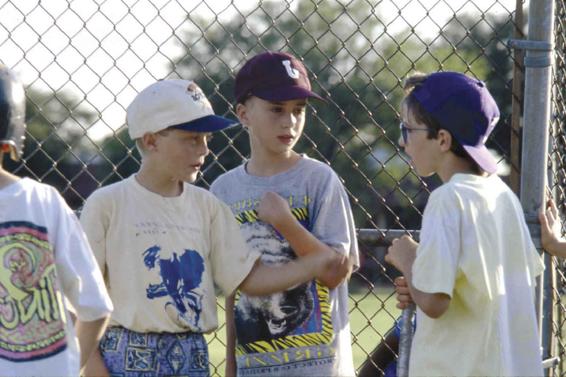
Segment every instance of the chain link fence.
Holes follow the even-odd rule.
[[[139,168],[140,158],[125,130],[125,108],[138,92],[158,78],[193,78],[208,96],[217,113],[234,119],[233,76],[248,57],[267,49],[288,51],[304,60],[315,90],[327,99],[327,103],[309,103],[305,133],[296,149],[331,165],[342,179],[348,191],[360,233],[361,266],[350,281],[350,317],[355,364],[358,369],[401,313],[395,307],[392,280],[397,273],[382,261],[389,239],[400,232],[419,228],[423,209],[430,192],[441,183],[437,178],[418,178],[397,144],[402,79],[414,71],[458,70],[486,81],[502,111],[502,119],[487,145],[500,157],[499,172],[517,193],[520,164],[521,55],[508,48],[507,39],[523,37],[526,3],[510,0],[380,0],[323,1],[319,0],[275,1],[85,0],[52,0],[48,1],[0,0],[0,61],[20,73],[28,91],[28,129],[25,153],[22,163],[8,165],[10,170],[56,186],[75,210],[94,189],[129,176]],[[554,78],[551,187],[559,203],[564,203],[565,172],[564,99],[565,76],[564,3],[556,0],[556,65]],[[235,127],[215,136],[210,145],[211,154],[197,184],[206,188],[219,174],[242,163],[249,151],[245,129]],[[554,299],[557,316],[553,324],[558,356],[564,359],[565,345],[561,337],[566,309],[562,297],[565,280],[561,261],[555,261],[558,283]],[[209,336],[212,374],[222,375],[224,359],[224,326]],[[560,363],[554,373],[562,375],[565,367]]]
[[[566,25],[565,21],[566,9],[564,2],[556,1],[554,33],[555,37],[555,61],[552,90],[552,99],[551,108],[552,120],[550,129],[549,162],[549,184],[551,195],[558,205],[562,220],[566,212],[566,190],[566,135],[564,126],[566,121],[566,94],[564,90],[566,81],[566,62],[565,58],[566,46]],[[554,352],[561,360],[554,372],[561,376],[566,374],[566,344],[564,340],[564,331],[566,324],[566,301],[564,297],[566,284],[566,268],[565,261],[557,258],[552,258],[555,276],[553,276],[555,287],[554,293],[552,298],[554,311],[552,324],[553,342]],[[563,220],[562,225],[563,234],[566,229]]]

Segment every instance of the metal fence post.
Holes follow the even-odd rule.
[[[529,9],[528,42],[523,46],[527,51],[525,59],[525,88],[524,111],[523,148],[521,176],[521,201],[531,233],[536,246],[542,252],[540,242],[540,230],[537,215],[539,209],[545,198],[547,152],[548,148],[548,133],[550,120],[551,76],[554,15],[554,0],[538,0],[530,2]],[[551,270],[547,268],[544,275],[537,280],[537,308],[543,358],[548,358],[551,353],[550,345],[552,338],[551,324],[552,302]],[[550,257],[544,256],[547,267],[551,264]]]

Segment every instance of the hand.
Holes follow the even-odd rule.
[[[544,249],[555,255],[555,251],[562,240],[561,233],[561,223],[559,217],[557,208],[553,200],[549,199],[546,204],[545,208],[541,208],[539,212],[539,220],[541,224],[541,243]]]
[[[405,277],[401,276],[396,278],[394,282],[398,302],[396,307],[400,309],[404,309],[408,307],[413,302],[408,285],[407,281],[406,281]]]
[[[349,272],[349,261],[347,257],[336,252],[320,252],[315,254],[311,254],[314,259],[315,257],[315,277],[320,280],[324,276],[331,274],[334,276],[346,276]]]
[[[416,250],[418,245],[408,234],[393,240],[392,245],[388,248],[388,252],[385,256],[385,261],[397,268],[403,275],[407,275],[407,272],[409,272],[416,257]]]
[[[293,218],[288,202],[278,194],[274,192],[266,192],[263,196],[261,200],[257,210],[259,219],[270,224],[276,228],[279,222],[286,218]]]

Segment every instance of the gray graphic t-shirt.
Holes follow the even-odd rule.
[[[347,283],[330,290],[319,282],[314,280],[279,293],[263,297],[249,297],[242,293],[237,295],[234,315],[237,339],[236,355],[239,376],[268,375],[354,376],[348,315]],[[211,191],[229,205],[249,246],[254,250],[261,252],[263,263],[275,265],[283,264],[297,257],[288,242],[270,225],[258,219],[256,210],[263,194],[272,190],[287,199],[293,213],[300,223],[315,236],[341,253],[348,254],[356,267],[359,263],[355,227],[347,195],[337,176],[330,167],[304,155],[295,166],[283,173],[268,177],[249,176],[244,164],[221,176],[212,184]]]

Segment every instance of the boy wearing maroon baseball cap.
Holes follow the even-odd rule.
[[[396,280],[400,308],[405,308],[412,299],[417,305],[417,325],[410,356],[409,374],[413,376],[425,375],[448,376],[542,376],[542,364],[535,311],[534,294],[535,277],[541,273],[543,265],[530,237],[519,200],[496,174],[497,163],[484,144],[499,119],[499,109],[483,82],[457,72],[439,72],[428,75],[419,74],[411,77],[405,83],[406,96],[401,105],[401,145],[409,156],[416,172],[423,177],[438,174],[444,184],[431,193],[423,215],[420,245],[407,236],[393,241],[386,257],[404,276]]]
[[[305,66],[296,57],[285,53],[268,51],[257,55],[247,61],[237,74],[235,84],[236,112],[240,121],[249,133],[251,157],[240,166],[220,176],[211,187],[211,191],[230,206],[249,247],[258,252],[265,263],[279,265],[314,254],[343,255],[347,260],[348,268],[340,271],[330,271],[318,279],[269,296],[253,297],[241,292],[236,296],[228,296],[226,304],[227,328],[227,360],[226,375],[299,376],[351,376],[355,375],[352,357],[348,315],[347,278],[359,261],[354,222],[347,194],[338,177],[330,167],[305,155],[294,152],[294,148],[304,129],[307,99],[323,99],[312,91]]]

